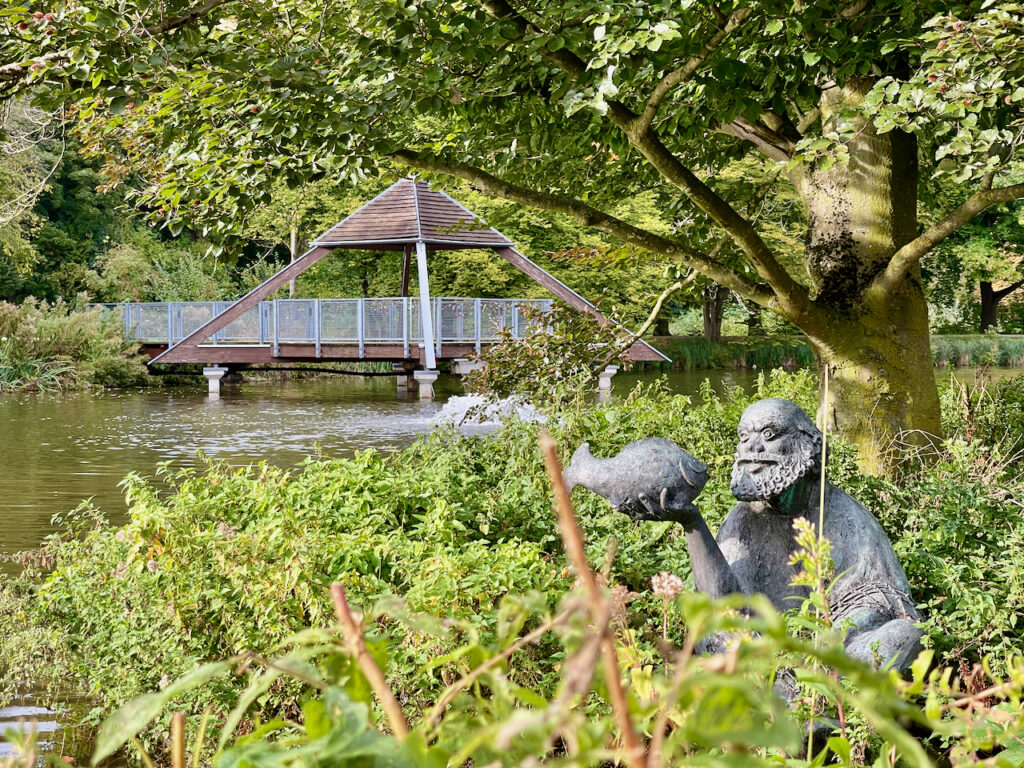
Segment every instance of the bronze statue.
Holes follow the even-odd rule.
[[[783,399],[764,399],[749,406],[742,416],[738,428],[739,441],[730,487],[738,501],[714,538],[692,500],[702,488],[706,477],[689,468],[705,466],[673,445],[678,454],[649,439],[630,444],[613,460],[595,460],[588,451],[576,454],[566,471],[567,480],[615,500],[615,506],[637,519],[678,521],[685,529],[696,589],[715,597],[736,593],[764,593],[780,611],[795,607],[808,591],[791,585],[796,568],[789,561],[796,547],[793,521],[801,516],[818,527],[822,447],[822,434],[799,406]],[[864,506],[826,480],[823,536],[830,541],[837,578],[828,597],[834,622],[849,624],[845,648],[850,655],[870,663],[906,670],[921,649],[921,632],[914,624],[920,617],[911,598],[908,581],[880,524]],[[662,489],[646,488],[651,478],[665,478]]]

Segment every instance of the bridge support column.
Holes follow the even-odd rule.
[[[598,381],[598,391],[600,399],[610,396],[612,389],[612,379],[619,370],[619,366],[609,365],[599,374]]]
[[[396,376],[397,384],[397,390],[400,395],[404,395],[416,388],[416,383],[414,378],[412,369],[405,364],[397,363],[393,365],[393,369],[398,375]]]
[[[435,370],[422,370],[420,371],[415,371],[413,375],[419,391],[419,395],[420,399],[432,399],[434,394],[434,384],[437,380],[439,376],[439,371]]]
[[[221,390],[221,380],[229,371],[228,367],[218,366],[203,367],[203,374],[206,378],[208,382],[208,391],[210,396],[219,397]]]

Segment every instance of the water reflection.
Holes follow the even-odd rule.
[[[8,554],[36,546],[50,528],[50,518],[89,497],[115,519],[124,513],[124,503],[117,484],[130,470],[151,476],[162,461],[181,467],[199,464],[198,452],[239,465],[264,460],[288,466],[319,450],[330,456],[345,456],[366,448],[389,450],[408,444],[420,433],[430,429],[432,419],[443,404],[443,398],[430,402],[396,395],[394,381],[382,379],[361,380],[340,378],[245,385],[213,400],[200,389],[40,394],[0,398],[0,445],[5,446],[0,486],[0,553]]]

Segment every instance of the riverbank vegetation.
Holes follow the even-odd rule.
[[[127,386],[140,383],[145,377],[145,365],[138,353],[138,346],[125,340],[123,327],[119,319],[96,308],[89,310],[73,307],[59,300],[51,304],[30,300],[17,305],[0,301],[0,392],[66,389],[96,386],[107,387]]]
[[[160,689],[200,665],[244,653],[257,655],[243,680],[219,676],[174,703],[196,720],[209,705],[214,733],[237,702],[248,701],[242,731],[278,717],[297,718],[310,704],[310,688],[275,674],[255,682],[260,659],[290,648],[303,657],[294,633],[335,622],[327,586],[340,581],[353,605],[366,612],[373,646],[387,652],[386,675],[408,717],[419,721],[448,686],[481,660],[555,612],[574,581],[551,511],[550,494],[532,425],[513,422],[491,439],[438,431],[394,457],[367,451],[344,461],[315,456],[293,472],[262,464],[240,469],[212,462],[205,471],[163,471],[158,483],[133,474],[123,482],[131,518],[122,528],[107,525],[102,511],[85,504],[62,519],[65,529],[28,558],[24,576],[3,583],[0,617],[0,677],[8,689],[30,679],[58,694],[71,688],[96,698],[95,720],[135,696]],[[923,626],[937,665],[955,669],[968,696],[1019,666],[1024,650],[1023,540],[1018,522],[1024,477],[1013,459],[1024,428],[1022,380],[1015,378],[982,393],[951,389],[943,403],[950,436],[932,462],[908,465],[892,480],[861,475],[849,447],[836,443],[830,470],[837,482],[872,508],[891,537],[926,617]],[[779,394],[812,410],[816,385],[809,371],[764,377],[756,395],[703,393],[703,405],[653,386],[593,407],[566,406],[550,424],[561,455],[588,439],[596,455],[609,455],[633,439],[654,435],[669,437],[710,464],[711,477],[700,504],[713,529],[733,504],[728,483],[738,417],[751,398]],[[667,601],[651,590],[651,577],[666,570],[691,585],[683,531],[673,524],[633,524],[594,495],[575,494],[589,559],[621,598],[620,661],[634,688],[664,673],[663,641],[682,647],[706,608],[688,598]],[[503,679],[521,695],[553,696],[565,685],[573,652],[552,635],[503,661]],[[863,722],[854,736],[867,754],[880,745],[875,725]],[[495,689],[488,692],[492,717],[511,718],[515,709]],[[165,718],[144,733],[144,743],[157,749],[168,726]],[[728,675],[734,690],[755,670],[744,662]],[[949,749],[940,738],[919,734],[931,749]],[[422,613],[445,620],[443,625],[418,623]],[[337,666],[331,674],[360,677]],[[243,697],[247,678],[256,686]]]

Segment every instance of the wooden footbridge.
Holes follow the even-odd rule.
[[[284,364],[362,360],[393,362],[399,372],[413,372],[422,396],[430,396],[438,373],[438,361],[460,360],[479,353],[484,346],[497,340],[503,329],[520,338],[529,329],[524,307],[550,308],[550,299],[499,299],[431,297],[429,285],[428,256],[433,250],[490,249],[566,303],[605,322],[611,322],[590,302],[517,251],[511,241],[446,194],[412,178],[404,178],[314,240],[307,252],[256,288],[235,302],[138,303],[115,305],[122,314],[127,335],[140,341],[152,357],[150,365],[203,364],[212,391],[219,391],[219,379],[227,372],[257,364]],[[279,289],[334,250],[395,251],[404,252],[401,296],[390,298],[326,299],[272,299]],[[668,361],[665,356],[643,341],[636,341],[627,353],[632,361]],[[413,253],[416,261],[418,296],[408,296]]]

